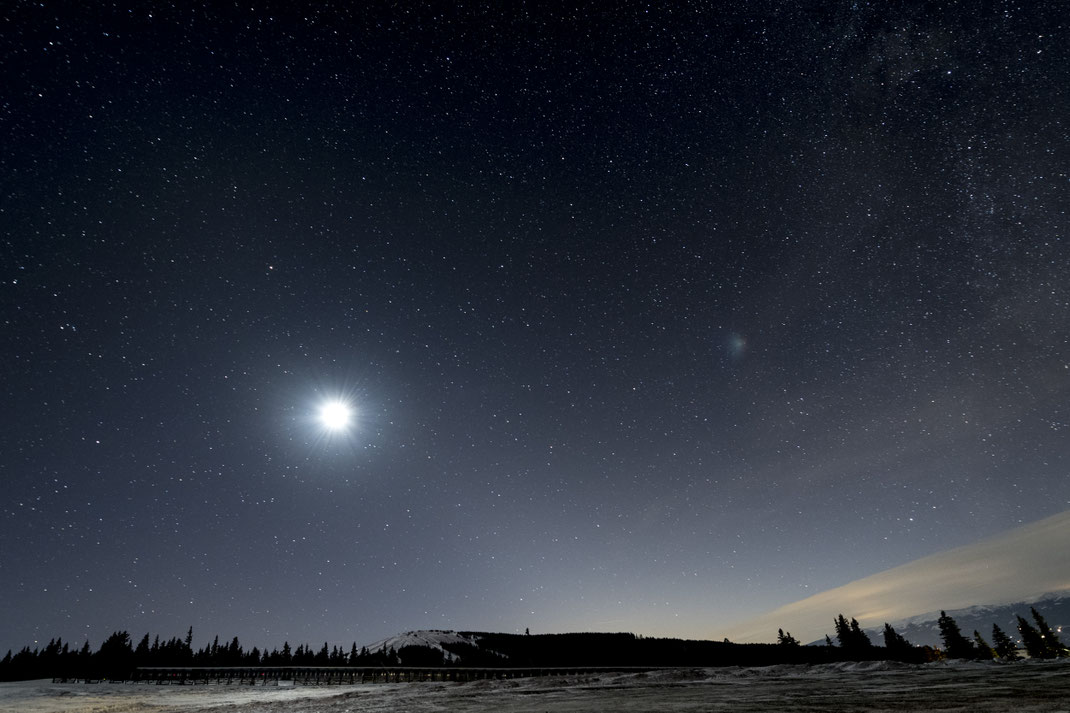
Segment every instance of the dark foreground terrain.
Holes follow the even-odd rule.
[[[777,711],[948,711],[1032,713],[1070,711],[1070,662],[970,663],[910,665],[882,662],[751,668],[680,669],[628,674],[451,683],[373,684],[331,687],[160,686],[140,684],[54,684],[47,680],[0,684],[0,711],[27,713],[342,713],[402,711],[454,711],[460,713],[500,711],[520,713],[596,711],[716,711],[750,713]]]

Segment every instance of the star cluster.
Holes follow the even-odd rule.
[[[98,642],[113,630],[239,635],[244,644],[372,641],[407,629],[628,630],[651,635],[714,636],[721,626],[868,574],[1070,508],[1070,327],[1066,14],[1059,3],[965,2],[942,8],[832,0],[816,3],[465,4],[450,8],[387,3],[13,3],[0,13],[0,176],[0,275],[3,425],[0,429],[0,607],[0,648],[57,637]],[[318,409],[340,393],[355,411],[345,429],[323,436]]]

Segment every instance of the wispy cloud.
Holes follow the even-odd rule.
[[[857,618],[863,627],[871,627],[928,612],[984,604],[1010,603],[1048,592],[1070,590],[1070,510],[978,542],[926,557],[806,598],[726,630],[722,635],[739,642],[774,641],[778,627],[786,629],[802,641],[816,640],[833,631],[832,620],[838,613]]]

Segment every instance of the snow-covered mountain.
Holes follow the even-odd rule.
[[[1047,594],[1017,603],[994,605],[979,605],[947,611],[967,638],[972,638],[973,631],[978,631],[990,644],[993,624],[998,624],[1002,630],[1013,638],[1018,639],[1016,616],[1021,616],[1033,625],[1029,609],[1034,606],[1056,633],[1065,629],[1070,637],[1070,590]],[[910,642],[916,645],[942,646],[938,622],[940,612],[936,611],[913,616],[902,620],[891,622],[892,626]],[[883,645],[883,627],[864,629],[875,644]]]
[[[393,649],[396,653],[407,647],[422,647],[442,652],[444,662],[448,663],[455,662],[460,658],[456,651],[470,648],[481,649],[479,634],[468,632],[459,632],[448,630],[418,630],[407,632],[369,644],[365,648],[372,653]]]

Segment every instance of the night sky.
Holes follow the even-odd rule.
[[[547,632],[589,630],[716,638],[731,625],[820,591],[1070,509],[1070,42],[1066,2],[912,2],[552,3],[375,3],[62,3],[6,1],[0,13],[0,649],[87,637],[94,648],[110,633],[240,637],[243,646],[367,642],[415,628]],[[345,429],[326,431],[318,411],[337,398],[354,410]]]

